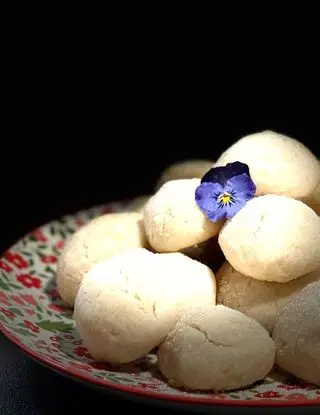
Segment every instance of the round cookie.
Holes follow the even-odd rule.
[[[74,316],[77,331],[94,359],[118,364],[131,362],[145,355],[160,343],[173,325],[175,316],[175,307],[170,301],[170,296],[167,302],[163,301],[161,294],[153,280],[154,254],[146,250],[137,248],[127,250],[107,260],[95,265],[86,275],[81,284],[75,301]]]
[[[272,336],[276,344],[276,362],[279,367],[286,371],[307,382],[320,386],[320,280],[309,284],[298,294],[291,299],[284,308],[280,310],[273,332]]]
[[[198,305],[203,304],[207,304],[216,305],[216,282],[214,274],[208,266],[181,253],[161,253],[154,255],[154,266],[158,273],[159,292],[161,291],[164,299],[172,298],[172,303],[176,303],[177,311],[179,311],[194,304]]]
[[[258,197],[251,200],[232,218],[226,222],[219,234],[218,241],[227,261],[238,271],[245,275],[261,280],[285,283],[320,268],[320,217],[303,202],[284,196],[270,194]]]
[[[158,349],[158,365],[161,372],[172,386],[185,388],[193,390],[208,390],[219,391],[236,389],[247,386],[266,377],[273,367],[275,354],[275,345],[268,333],[260,324],[239,312],[220,305],[216,306],[194,307],[185,311],[164,341]]]
[[[64,301],[69,307],[73,307],[77,291],[82,280],[85,274],[93,265],[101,260],[106,259],[128,248],[139,247],[147,247],[147,242],[144,231],[143,224],[142,215],[136,212],[124,213],[108,213],[92,220],[71,236],[67,243],[58,260],[56,276],[57,290]]]
[[[182,179],[167,182],[151,197],[145,206],[144,211],[144,225],[147,238],[152,248],[158,252],[175,252],[210,239],[218,233],[222,225],[221,223],[213,223],[208,220],[198,207],[195,201],[195,190],[200,183],[200,179]]]
[[[215,167],[226,165],[228,163],[238,161],[245,163],[249,166],[251,176],[257,187],[257,195],[267,194],[270,193],[284,195],[299,199],[306,197],[312,194],[320,180],[320,167],[317,159],[308,148],[307,148],[300,142],[294,139],[270,130],[267,130],[243,137],[226,150],[219,158],[216,163]]]
[[[155,254],[142,248],[133,248],[118,254],[110,259],[95,265],[87,274],[81,284],[76,298],[74,314],[77,329],[84,343],[94,358],[114,363],[125,363],[135,360],[149,352],[161,342],[175,323],[179,311],[191,304],[215,304],[216,291],[215,280],[213,275],[209,268],[179,253],[169,254]]]
[[[209,160],[197,159],[192,159],[190,160],[185,160],[177,162],[171,165],[164,170],[160,176],[155,187],[157,191],[164,183],[172,180],[183,179],[202,178],[206,172],[212,168],[214,161]]]
[[[295,294],[299,292],[307,285],[312,282],[320,280],[320,269],[284,284],[280,283],[260,281],[244,275],[237,271],[226,261],[221,267],[216,274],[217,291],[217,303],[239,311],[259,322],[263,326],[271,333],[276,320],[277,313],[282,307],[286,305]]]
[[[310,197],[306,199],[305,203],[309,205],[320,217],[320,181],[319,184]],[[320,163],[319,161],[319,165],[320,167]]]

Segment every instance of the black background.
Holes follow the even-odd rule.
[[[116,78],[110,77],[104,82],[96,82],[92,73],[85,83],[73,72],[67,73],[62,83],[53,70],[46,77],[18,79],[7,101],[8,118],[4,121],[8,128],[1,141],[1,227],[0,247],[2,252],[26,232],[43,223],[60,215],[97,204],[151,192],[156,179],[166,165],[181,159],[192,158],[217,158],[226,147],[243,135],[268,128],[293,136],[306,144],[320,157],[318,117],[313,97],[297,95],[297,89],[291,90],[260,88],[249,92],[248,85],[240,80],[241,90],[235,89],[227,83],[223,83],[219,96],[216,89],[222,86],[217,78],[214,86],[210,78],[193,82],[191,87],[188,78],[178,72],[168,84],[160,72],[150,77],[127,77],[122,73]],[[35,364],[0,334],[0,414],[9,415],[63,413],[81,413],[86,404],[95,408],[101,401],[109,411],[114,402],[110,397],[67,380]],[[122,407],[132,410],[139,408],[135,403]],[[265,85],[261,79],[259,85]]]

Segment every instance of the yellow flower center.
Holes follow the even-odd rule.
[[[232,195],[227,193],[225,193],[221,194],[218,198],[218,201],[219,203],[224,205],[231,204],[233,201],[233,197]]]

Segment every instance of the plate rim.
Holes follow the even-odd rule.
[[[76,378],[84,382],[107,389],[111,391],[113,390],[151,399],[176,403],[192,405],[217,406],[242,407],[320,407],[320,400],[316,399],[300,400],[302,401],[267,399],[248,400],[238,399],[232,400],[224,399],[208,398],[188,396],[183,396],[145,390],[137,387],[112,382],[107,379],[92,378],[87,373],[81,373],[77,370],[72,368],[66,368],[40,355],[35,351],[16,339],[6,327],[0,321],[0,331],[12,342],[17,346],[28,356],[40,363],[44,363],[46,367],[59,372],[72,378]]]

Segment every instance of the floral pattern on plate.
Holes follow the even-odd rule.
[[[144,358],[131,364],[119,366],[114,366],[94,361],[80,339],[73,322],[72,311],[66,307],[57,292],[55,282],[56,262],[67,238],[91,219],[105,213],[130,210],[131,201],[98,206],[66,216],[46,224],[26,235],[0,257],[0,328],[6,336],[31,356],[55,369],[94,384],[151,397],[189,403],[240,405],[320,405],[320,389],[312,385],[305,384],[275,369],[266,379],[247,388],[226,393],[201,393],[178,390],[171,387],[163,380],[156,366],[156,355],[151,353]]]

